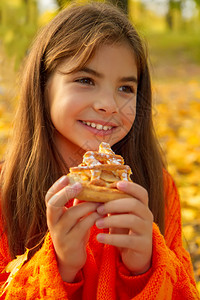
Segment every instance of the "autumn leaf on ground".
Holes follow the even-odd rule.
[[[10,284],[12,280],[16,274],[20,269],[26,260],[27,260],[28,256],[29,249],[26,248],[26,252],[23,254],[15,257],[17,258],[15,259],[8,263],[8,264],[5,268],[2,273],[10,273],[9,277],[8,277],[6,282],[4,283],[2,287],[1,287],[3,291],[2,292],[0,296],[1,297],[4,293]]]

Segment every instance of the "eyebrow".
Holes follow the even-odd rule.
[[[92,69],[87,67],[84,67],[79,70],[77,71],[80,72],[85,72],[89,74],[93,75],[99,78],[103,78],[103,74],[100,73]]]
[[[127,77],[122,77],[121,80],[123,82],[131,82],[138,83],[138,81],[136,77],[134,76],[129,76]]]
[[[92,69],[87,67],[85,67],[81,68],[78,72],[85,72],[89,74],[93,75],[99,78],[103,78],[103,74],[100,73]],[[137,83],[138,81],[136,77],[137,76],[126,76],[128,77],[124,77],[120,78],[120,81],[123,82],[132,82]]]

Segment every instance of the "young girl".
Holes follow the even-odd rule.
[[[29,53],[23,74],[19,108],[15,122],[13,139],[8,156],[2,166],[1,186],[0,271],[17,255],[23,254],[26,248],[31,249],[29,259],[17,273],[3,295],[1,299],[96,299],[100,300],[129,299],[198,299],[198,295],[193,277],[191,262],[188,254],[183,248],[181,238],[180,202],[174,182],[165,170],[153,129],[151,102],[151,86],[146,54],[140,37],[124,15],[116,8],[107,4],[94,3],[82,5],[74,5],[62,11],[40,32]],[[82,160],[83,153],[88,150],[97,150],[101,141],[109,142],[116,153],[122,155],[133,172],[133,182],[118,181],[117,188],[129,194],[130,198],[116,200],[102,204],[87,202],[79,202],[76,197],[81,189],[80,183],[70,187],[66,176],[70,166],[77,166]],[[6,280],[6,273],[0,275],[2,285]]]

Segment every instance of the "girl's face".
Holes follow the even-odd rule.
[[[56,146],[62,155],[69,167],[76,165],[81,162],[83,152],[90,150],[98,150],[98,146],[102,141],[107,142],[112,146],[126,136],[133,124],[135,118],[136,110],[137,76],[137,70],[135,58],[132,50],[127,43],[113,45],[103,45],[98,48],[91,60],[81,69],[70,74],[66,74],[77,62],[72,59],[67,59],[58,67],[49,80],[47,90],[50,107],[50,113],[52,121],[55,127],[55,142]]]

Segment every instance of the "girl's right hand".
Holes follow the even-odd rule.
[[[69,181],[66,175],[57,180],[47,193],[45,198],[47,209],[47,223],[54,246],[57,257],[59,270],[63,280],[67,282],[73,282],[75,277],[79,270],[81,270],[85,263],[87,258],[86,245],[89,239],[90,229],[95,223],[99,216],[96,210],[99,204],[90,202],[83,202],[78,204],[78,200],[74,200],[74,205],[68,209],[65,205],[68,201],[76,196],[81,191],[81,184],[77,183],[72,186],[68,185]]]

